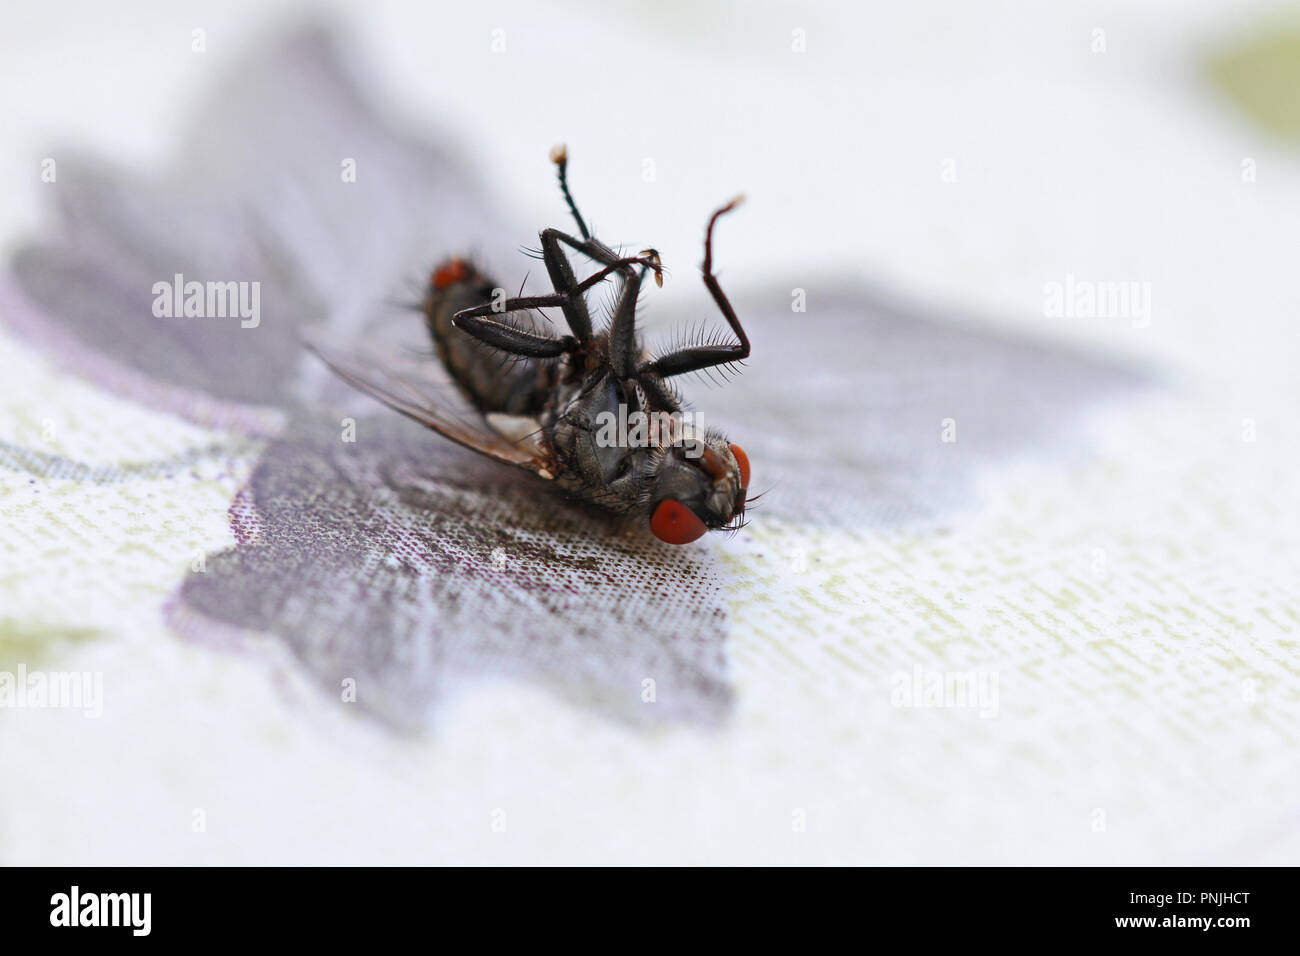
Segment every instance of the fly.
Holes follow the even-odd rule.
[[[463,419],[390,372],[384,385],[362,364],[321,356],[346,381],[397,411],[463,445],[502,462],[529,470],[573,496],[621,514],[644,516],[653,535],[676,546],[692,542],[709,530],[734,530],[743,525],[750,470],[746,453],[717,430],[696,428],[668,380],[679,375],[740,362],[750,355],[750,341],[711,268],[713,232],[718,219],[741,203],[740,196],[715,211],[707,221],[702,278],[737,342],[696,342],[653,357],[642,349],[636,331],[636,310],[642,282],[649,272],[662,287],[663,266],[655,249],[624,257],[591,235],[568,187],[566,149],[561,146],[552,151],[561,191],[579,232],[577,238],[552,227],[540,232],[540,254],[554,289],[551,293],[505,299],[498,284],[463,256],[442,261],[431,274],[422,308],[439,359],[476,413]],[[615,276],[619,285],[608,328],[594,332],[585,294]],[[536,320],[536,310],[552,307],[562,311],[569,334],[557,335]],[[600,268],[579,282],[565,247],[596,263]],[[609,427],[631,421],[633,429]]]

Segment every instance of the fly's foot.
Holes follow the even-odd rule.
[[[642,276],[644,277],[645,271],[649,270],[653,270],[657,287],[662,288],[663,284],[663,273],[661,257],[657,250],[650,248],[641,251],[638,255],[642,258]]]

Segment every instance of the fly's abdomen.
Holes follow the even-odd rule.
[[[499,286],[464,259],[455,258],[444,262],[432,273],[425,301],[426,320],[442,363],[473,404],[482,412],[497,412],[514,415],[536,415],[544,409],[556,375],[555,361],[533,359],[505,354],[482,343],[452,324],[452,318],[458,311],[488,304],[495,297],[505,300]],[[532,332],[529,313],[500,314],[498,320]]]

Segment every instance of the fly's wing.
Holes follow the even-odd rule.
[[[395,369],[391,362],[382,363],[364,356],[345,356],[318,343],[306,343],[306,347],[315,354],[339,377],[360,391],[459,444],[503,463],[527,469],[545,478],[553,478],[554,471],[540,442],[538,430],[513,441],[490,426],[489,419],[469,409],[457,407],[458,403],[449,396],[430,395],[430,383],[417,373]]]

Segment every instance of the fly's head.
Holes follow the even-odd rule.
[[[697,540],[708,530],[735,529],[742,525],[750,474],[748,457],[740,446],[729,442],[720,434],[709,431],[701,437],[690,438],[661,449],[652,464],[653,472],[649,494],[650,529],[655,536],[670,544],[682,545]]]

